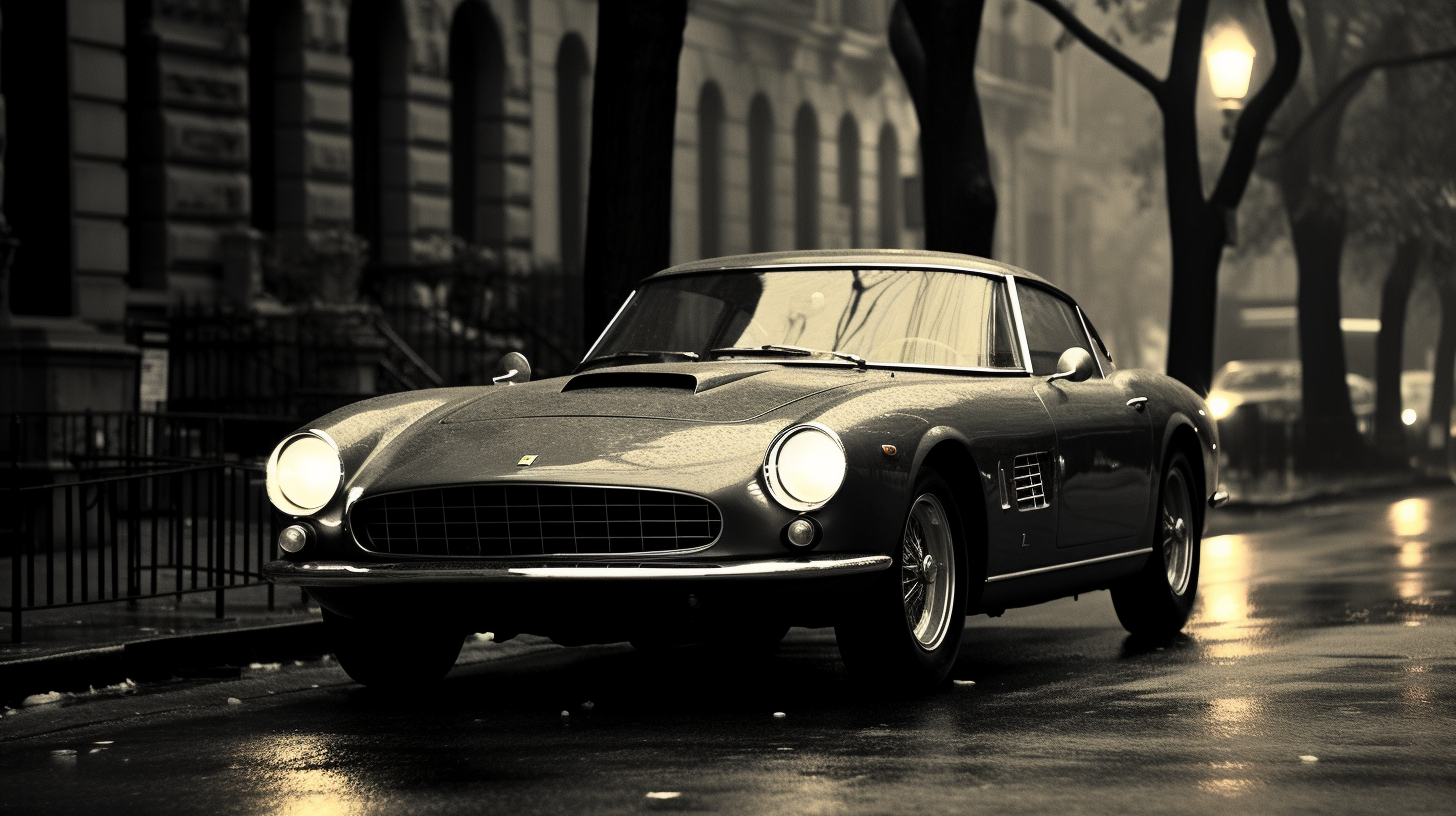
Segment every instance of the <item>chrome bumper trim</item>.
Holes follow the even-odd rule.
[[[1208,501],[1209,508],[1218,508],[1223,506],[1229,501],[1230,497],[1228,491],[1219,490],[1212,494]]]
[[[573,581],[785,579],[847,575],[888,569],[893,561],[885,555],[821,555],[804,558],[698,565],[551,565],[518,561],[490,563],[428,562],[377,563],[332,561],[295,563],[280,560],[271,562],[264,567],[264,576],[274,584],[310,587],[341,587],[425,583],[496,583],[540,579]]]

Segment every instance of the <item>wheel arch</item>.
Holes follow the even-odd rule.
[[[974,609],[979,602],[988,568],[988,543],[989,533],[985,494],[981,484],[980,474],[966,439],[949,429],[940,428],[927,433],[923,439],[912,473],[912,485],[925,468],[930,468],[946,480],[954,494],[956,506],[963,530],[967,564],[966,576],[968,585],[967,609]]]
[[[1194,481],[1195,494],[1193,504],[1199,530],[1205,521],[1206,501],[1208,494],[1204,449],[1197,432],[1191,423],[1174,421],[1169,429],[1163,451],[1163,463],[1167,460],[1168,454],[1175,450],[1182,451],[1189,464]],[[1161,462],[1158,484],[1161,485]]]

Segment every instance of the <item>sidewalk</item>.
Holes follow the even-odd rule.
[[[224,619],[215,618],[215,595],[209,592],[183,595],[180,602],[173,596],[107,603],[25,613],[23,623],[24,643],[13,643],[10,617],[0,623],[0,705],[15,707],[26,695],[50,692],[82,692],[131,680],[141,682],[183,677],[226,676],[253,662],[270,662],[326,653],[318,607],[305,605],[298,589],[276,588],[274,610],[267,609],[267,586],[226,591]]]

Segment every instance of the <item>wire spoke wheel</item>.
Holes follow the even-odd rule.
[[[902,537],[900,568],[901,595],[907,624],[920,648],[929,651],[938,647],[949,629],[955,586],[956,568],[952,533],[943,506],[933,493],[923,493],[916,498],[909,514]]]
[[[1192,570],[1194,538],[1192,534],[1193,514],[1189,499],[1190,494],[1182,469],[1170,469],[1166,476],[1162,496],[1161,521],[1160,530],[1163,559],[1169,588],[1177,595],[1183,595],[1188,589]]]

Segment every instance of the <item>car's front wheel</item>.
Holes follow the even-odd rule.
[[[1162,475],[1152,553],[1141,572],[1113,586],[1111,593],[1117,615],[1126,630],[1136,636],[1163,637],[1179,632],[1187,622],[1195,601],[1200,565],[1201,534],[1194,502],[1198,493],[1187,458],[1180,450],[1169,453]]]
[[[454,630],[421,630],[401,625],[367,623],[344,617],[325,609],[323,613],[326,641],[345,672],[356,682],[372,688],[401,689],[419,687],[440,681],[452,668],[462,648],[464,635]]]
[[[877,579],[870,598],[835,628],[842,659],[853,676],[877,684],[912,690],[925,690],[943,682],[955,662],[964,625],[967,589],[964,533],[951,491],[942,477],[927,468],[918,480],[894,555],[895,564]]]

